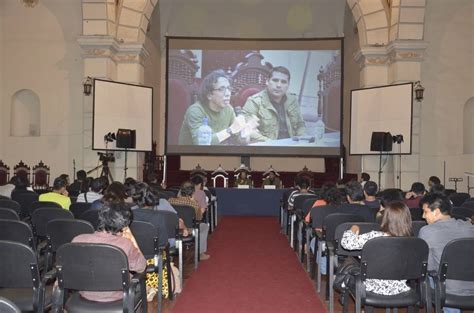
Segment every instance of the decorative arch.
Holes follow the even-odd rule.
[[[40,114],[40,99],[36,93],[31,90],[23,89],[18,91],[13,95],[11,105],[10,134],[12,136],[40,136],[41,123]]]
[[[360,44],[361,47],[368,45],[386,45],[389,40],[389,31],[390,27],[389,23],[390,9],[387,0],[347,0],[347,4],[351,10],[358,29]]]
[[[463,154],[474,154],[474,125],[473,121],[474,113],[474,97],[472,97],[464,104],[463,117]]]
[[[96,0],[92,1],[88,0],[82,0],[83,29],[83,35],[96,35],[115,36],[116,32],[116,14],[117,2],[120,0]]]
[[[122,0],[118,3],[117,12],[117,28],[116,37],[119,42],[144,43],[149,22],[153,11],[159,0]]]

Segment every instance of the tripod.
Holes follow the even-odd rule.
[[[108,181],[110,183],[114,181],[111,173],[108,164],[109,161],[103,160],[101,164],[92,169],[86,172],[89,174],[100,169],[101,169],[101,172],[99,177],[105,177]]]

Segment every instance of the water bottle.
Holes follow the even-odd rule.
[[[323,144],[323,142],[325,131],[325,124],[323,121],[322,116],[320,116],[318,121],[315,124],[315,143],[318,144]]]
[[[211,145],[212,137],[212,130],[210,126],[208,124],[208,118],[204,116],[202,124],[198,129],[197,132],[198,141],[198,145]]]

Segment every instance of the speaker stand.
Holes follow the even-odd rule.
[[[380,191],[381,188],[381,182],[382,166],[382,151],[380,151],[379,158],[379,163],[378,180],[378,185]]]
[[[125,183],[125,179],[127,178],[127,169],[128,171],[127,162],[127,148],[125,148],[125,153],[124,168],[124,181]]]

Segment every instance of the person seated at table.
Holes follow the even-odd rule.
[[[341,240],[341,246],[347,250],[362,250],[365,243],[371,239],[384,236],[413,236],[411,215],[408,207],[402,202],[392,202],[385,208],[380,231],[373,231],[363,234],[359,234],[359,228],[357,225],[353,225],[350,230],[345,231]],[[364,283],[367,291],[383,295],[396,295],[410,290],[410,289],[405,280],[393,280],[371,279],[366,279]]]
[[[234,187],[238,187],[240,185],[247,185],[250,187],[254,186],[253,185],[253,183],[250,177],[249,176],[250,170],[243,164],[235,171],[237,175],[235,183],[234,182]]]
[[[278,176],[277,172],[272,168],[270,168],[264,175],[263,186],[269,186],[274,185],[276,189],[282,188],[282,186],[280,178]]]

